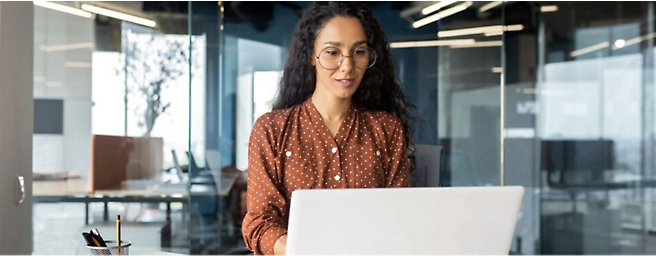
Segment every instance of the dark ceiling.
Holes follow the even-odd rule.
[[[284,2],[276,1],[231,1],[229,2],[224,2],[224,17],[223,22],[228,23],[250,23],[257,31],[262,31],[266,30],[274,19],[274,9],[282,7],[290,9],[300,17],[303,9],[309,6],[312,2],[306,1],[288,1]],[[189,2],[179,1],[144,1],[142,12],[154,14],[188,14],[189,10]],[[473,7],[464,12],[445,19],[440,23],[447,24],[457,20],[500,19],[501,15],[500,8],[494,9],[490,11],[482,16],[476,10],[481,6],[487,3],[483,1],[473,2]],[[210,2],[192,2],[191,6],[193,15],[208,18],[218,18],[219,13],[219,5],[215,0]],[[407,1],[398,1],[388,2],[370,1],[372,2],[364,2],[373,9],[385,8],[389,11],[399,14],[404,10],[413,6],[417,2]],[[507,6],[517,5],[514,3],[506,3]]]
[[[546,5],[557,4],[561,10],[557,13],[543,15],[542,19],[552,25],[548,37],[557,38],[567,41],[576,28],[628,22],[632,19],[642,20],[644,15],[636,15],[644,12],[642,2],[626,2],[622,1],[606,2],[579,2],[543,1],[539,2],[523,1],[511,1],[504,3],[503,8],[495,8],[483,13],[478,12],[479,7],[491,1],[474,1],[472,7],[462,12],[439,21],[430,30],[441,29],[448,29],[499,24],[523,24],[525,29],[522,33],[535,33],[537,26],[540,5]],[[275,17],[275,8],[284,8],[290,10],[299,17],[303,9],[307,8],[312,2],[308,1],[261,1],[257,2],[245,1],[229,1],[224,3],[224,11],[223,24],[248,24],[256,31],[263,32],[272,28],[274,22],[282,17]],[[424,4],[428,2],[399,1],[385,2],[373,1],[365,3],[375,10],[378,18],[389,24],[401,23],[392,29],[397,29],[403,26],[409,29],[411,21],[422,18],[418,15],[413,16],[406,22],[400,17],[400,13],[418,3]],[[177,14],[181,17],[185,17],[189,12],[190,2],[182,1],[145,1],[140,3],[141,11],[155,16],[162,15]],[[195,18],[200,18],[210,20],[219,18],[220,11],[217,0],[207,2],[191,2],[191,12]],[[162,28],[166,34],[168,28]]]

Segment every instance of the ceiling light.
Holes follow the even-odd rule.
[[[484,32],[484,34],[486,37],[493,36],[499,36],[503,34],[503,31],[500,30],[498,31]]]
[[[502,46],[502,41],[500,40],[496,40],[498,41],[478,41],[472,44],[464,45],[453,45],[449,47],[451,48],[469,48],[488,47],[498,47]]]
[[[92,42],[88,42],[84,43],[74,43],[70,44],[54,45],[49,46],[43,45],[39,46],[41,50],[46,52],[63,51],[69,50],[88,49],[93,49],[94,47],[94,43]]]
[[[441,31],[437,33],[437,37],[454,37],[466,35],[483,34],[487,36],[498,35],[502,34],[505,31],[519,31],[523,30],[524,26],[520,24],[516,24],[514,25],[510,25],[506,26],[498,25],[487,26],[459,29]]]
[[[491,70],[492,73],[502,73],[503,70],[502,67],[492,67]]]
[[[486,4],[479,8],[479,12],[482,13],[494,8],[504,3],[502,2],[504,1],[494,1],[487,4]]]
[[[548,5],[546,6],[541,6],[540,11],[544,13],[545,12],[556,12],[558,10],[558,6],[554,5]]]
[[[92,5],[84,4],[81,7],[83,10],[98,14],[109,17],[141,25],[146,26],[151,28],[156,26],[156,22],[153,20],[140,17],[120,12],[100,7]]]
[[[626,42],[624,41],[626,40],[620,39],[619,39],[615,41],[614,45],[616,48],[620,48],[624,47]]]
[[[65,66],[67,67],[74,68],[91,68],[91,63],[89,62],[67,62],[69,61],[65,62]]]
[[[430,5],[438,3],[439,2],[415,2],[416,4],[415,6],[405,9],[400,12],[400,16],[404,18],[407,18],[415,14],[419,13],[425,8]]]
[[[79,9],[64,5],[54,3],[47,1],[33,1],[33,5],[34,5],[66,13],[86,18],[92,18],[94,14]]]
[[[64,83],[60,81],[46,81],[46,84],[44,84],[48,87],[63,87]]]
[[[414,22],[412,25],[414,28],[418,28],[426,25],[436,21],[447,17],[457,13],[466,10],[469,6],[473,5],[471,1],[467,1],[467,2],[460,4],[445,10],[424,18]]]
[[[618,47],[617,43],[619,43],[616,41],[612,48],[612,50],[617,50],[617,49],[625,47],[639,43],[643,41],[651,38],[656,37],[656,32],[651,32],[653,33],[648,34],[638,37],[627,40],[623,43],[625,44],[621,46],[623,47]]]
[[[422,13],[423,15],[427,15],[434,12],[439,10],[454,3],[458,2],[459,1],[454,1],[448,0],[450,1],[441,1],[437,3],[431,5],[422,9]]]
[[[517,25],[509,25],[504,27],[504,31],[519,31],[523,30],[524,26],[520,24],[515,24]]]
[[[590,46],[571,52],[570,55],[571,57],[575,57],[581,55],[599,50],[607,47],[610,46],[610,43],[606,41],[601,43]]]
[[[427,47],[444,46],[461,45],[474,44],[476,40],[472,39],[461,39],[457,40],[440,40],[418,41],[400,42],[396,42],[390,43],[390,48],[406,48]]]
[[[498,31],[502,31],[501,25],[495,25],[491,26],[487,26],[470,28],[461,29],[447,30],[438,32],[437,35],[439,37],[453,37],[466,35],[479,34],[489,32],[487,33]]]

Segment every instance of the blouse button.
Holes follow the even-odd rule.
[[[380,151],[377,150],[376,153],[377,156],[380,156]]]
[[[287,157],[289,157],[293,154],[292,153],[291,151],[287,151],[286,154]]]
[[[339,175],[335,175],[334,178],[336,181],[339,181],[341,177]]]
[[[337,147],[333,147],[332,150],[333,153],[336,153],[337,151]]]

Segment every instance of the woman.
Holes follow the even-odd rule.
[[[394,65],[382,27],[366,5],[350,2],[316,2],[304,14],[296,28],[280,84],[279,94],[272,111],[258,118],[252,130],[249,145],[247,213],[243,221],[242,230],[247,247],[257,254],[285,254],[287,220],[292,192],[297,189],[405,187],[409,186],[411,165],[407,154],[414,155],[409,110],[410,106],[394,73]]]

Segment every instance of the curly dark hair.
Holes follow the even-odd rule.
[[[333,17],[353,17],[358,19],[362,25],[367,37],[367,44],[375,50],[377,57],[375,64],[366,71],[361,83],[357,90],[352,97],[352,104],[364,110],[384,111],[392,114],[402,120],[409,156],[411,173],[414,169],[415,144],[412,138],[414,132],[410,122],[416,118],[409,113],[411,109],[417,110],[415,106],[411,104],[404,94],[401,83],[395,74],[395,63],[390,52],[385,34],[380,23],[365,4],[356,2],[314,2],[304,13],[295,30],[288,54],[280,84],[279,92],[273,105],[273,109],[284,109],[302,103],[314,93],[316,82],[316,75],[315,68],[312,64],[315,40],[321,28]]]

